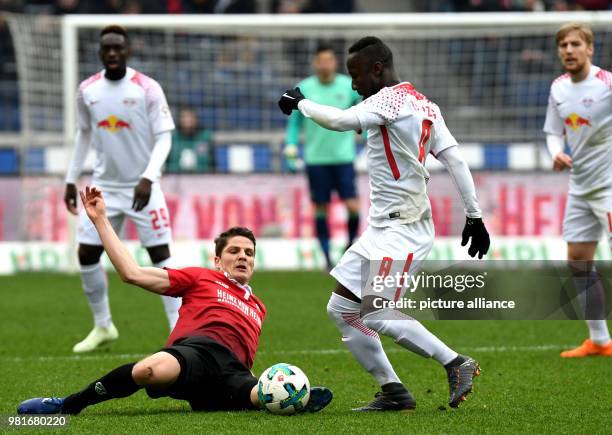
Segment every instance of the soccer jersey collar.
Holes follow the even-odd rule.
[[[253,294],[251,287],[247,284],[242,284],[230,276],[227,272],[223,271],[225,277],[240,288],[244,290],[245,290],[245,295],[249,295],[244,297],[248,299],[249,298],[247,297]]]

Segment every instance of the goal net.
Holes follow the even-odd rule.
[[[130,32],[132,55],[129,64],[160,82],[175,113],[182,107],[191,107],[197,112],[202,126],[214,132],[217,143],[265,143],[278,156],[286,120],[276,106],[280,92],[312,73],[310,61],[319,42],[324,41],[334,44],[343,65],[349,45],[364,35],[378,35],[393,49],[397,73],[440,106],[451,131],[460,142],[483,143],[542,142],[542,129],[550,82],[562,72],[556,55],[554,34],[560,25],[571,20],[591,24],[596,37],[594,63],[608,69],[612,68],[612,12],[591,13],[412,14],[295,15],[205,16],[98,16],[74,15],[61,18],[12,15],[9,21],[17,53],[24,145],[40,143],[71,146],[75,125],[75,92],[79,82],[102,68],[98,59],[99,30],[109,23],[124,24]],[[280,169],[278,162],[271,169]]]

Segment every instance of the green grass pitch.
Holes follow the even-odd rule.
[[[331,405],[319,414],[284,417],[271,415],[265,412],[192,413],[186,403],[169,399],[150,400],[142,391],[126,399],[110,401],[87,409],[78,416],[71,418],[68,430],[75,433],[391,433],[525,432],[602,433],[609,431],[612,418],[612,360],[601,357],[577,360],[561,360],[558,355],[564,345],[580,343],[586,336],[586,327],[579,321],[427,321],[426,326],[459,352],[471,355],[481,363],[484,372],[476,380],[474,394],[457,410],[446,407],[448,388],[444,371],[435,362],[415,355],[384,339],[384,344],[398,374],[417,398],[417,409],[411,412],[354,414],[350,409],[370,401],[377,388],[372,378],[359,367],[341,343],[338,331],[327,318],[325,308],[333,281],[320,272],[258,272],[252,285],[269,309],[254,369],[255,374],[276,362],[289,362],[303,368],[313,384],[325,384],[333,390],[335,397]],[[91,319],[78,276],[50,274],[23,274],[0,278],[0,321],[0,413],[4,420],[14,413],[19,402],[30,397],[55,395],[62,396],[78,390],[115,367],[138,359],[162,346],[167,335],[166,321],[159,298],[140,289],[120,283],[115,275],[110,275],[110,297],[114,321],[120,332],[120,339],[97,352],[79,357],[72,355],[70,348],[90,330]]]

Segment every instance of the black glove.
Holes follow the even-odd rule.
[[[490,237],[481,218],[471,218],[467,217],[465,226],[462,233],[462,237],[461,246],[466,246],[466,245],[471,237],[471,243],[468,250],[468,254],[473,258],[477,253],[480,260],[488,252],[490,245]]]
[[[297,109],[298,103],[305,98],[297,86],[294,90],[286,90],[279,100],[278,104],[282,112],[286,115],[290,115],[292,111]]]

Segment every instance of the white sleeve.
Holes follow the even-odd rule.
[[[466,161],[459,151],[457,146],[452,146],[445,149],[435,157],[443,164],[453,180],[456,187],[457,188],[464,203],[466,216],[470,218],[481,218],[482,214],[477,199],[473,179]]]
[[[564,135],[564,126],[563,121],[558,111],[557,107],[557,103],[553,95],[552,88],[549,98],[544,126],[543,131],[548,134],[560,136]]]
[[[91,144],[92,136],[89,111],[85,102],[82,90],[80,86],[77,92],[77,105],[76,109],[77,125],[77,130],[75,138],[75,144],[72,156],[65,179],[66,184],[75,184],[80,175]]]
[[[550,134],[546,134],[546,144],[549,152],[553,160],[557,154],[564,151],[565,143],[563,136]]]
[[[163,91],[160,85],[156,81],[152,81],[151,85],[146,90],[146,106],[151,127],[151,131],[155,135],[162,132],[171,131],[175,129],[175,125]]]
[[[65,179],[66,184],[75,184],[80,175],[90,147],[91,141],[91,129],[82,129],[78,128],[75,139],[75,145],[72,156]]]
[[[77,129],[82,130],[91,130],[91,122],[90,117],[89,110],[85,102],[82,90],[79,86],[77,93],[77,105],[76,109],[77,125]]]
[[[149,163],[142,175],[141,178],[145,178],[153,182],[157,182],[161,176],[161,169],[167,158],[171,148],[171,131],[165,131],[155,135],[155,143],[151,155]]]
[[[338,131],[343,131],[356,130],[361,129],[359,119],[351,109],[343,110],[335,107],[319,104],[305,98],[298,103],[298,108],[305,118],[310,118],[318,124],[327,129]]]
[[[458,142],[450,132],[441,115],[439,108],[436,105],[436,117],[433,123],[434,130],[432,136],[430,150],[433,155],[436,156],[443,151],[448,148],[456,146]]]

